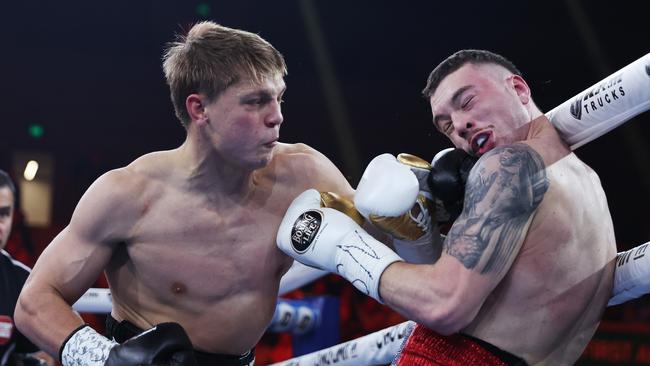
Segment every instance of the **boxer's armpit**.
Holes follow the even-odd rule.
[[[450,230],[445,243],[445,252],[458,259],[466,268],[475,270],[481,273],[499,273],[508,265],[516,254],[525,236],[527,224],[547,191],[549,184],[541,156],[527,145],[515,144],[494,149],[481,158],[470,174],[467,184],[463,211]]]

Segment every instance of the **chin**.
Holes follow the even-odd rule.
[[[249,166],[253,169],[260,169],[265,167],[268,166],[271,160],[271,155],[266,155],[268,156],[263,156],[258,158],[257,160],[249,162]]]
[[[258,165],[256,169],[264,168],[265,167],[269,165],[271,159],[270,158],[266,158],[260,159],[257,165]]]

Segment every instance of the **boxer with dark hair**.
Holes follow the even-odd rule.
[[[296,259],[340,274],[366,293],[419,323],[396,361],[396,365],[571,365],[576,361],[596,330],[605,307],[612,293],[616,249],[613,226],[605,195],[595,172],[574,155],[553,126],[533,102],[530,89],[521,74],[505,58],[487,51],[463,50],[449,57],[431,72],[424,94],[430,103],[434,124],[457,148],[479,159],[474,163],[461,153],[444,158],[451,177],[457,177],[459,169],[467,170],[461,211],[445,237],[438,236],[434,219],[436,206],[431,201],[437,194],[427,183],[427,164],[412,158],[381,156],[373,160],[357,188],[355,202],[361,213],[406,245],[410,240],[418,248],[434,245],[434,249],[414,251],[431,255],[423,264],[408,263],[338,212],[319,207],[314,190],[307,191],[297,198],[288,210],[278,234],[278,246]],[[386,208],[416,201],[406,216],[398,216]],[[309,223],[310,235],[297,239],[291,234],[299,231]],[[403,178],[410,171],[414,173],[410,179]],[[400,189],[400,184],[415,188]],[[405,226],[421,230],[404,230]],[[317,223],[306,218],[308,213]]]

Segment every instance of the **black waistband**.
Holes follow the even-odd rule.
[[[195,355],[199,366],[242,366],[251,365],[254,360],[254,349],[251,350],[242,355],[238,355],[216,354],[195,350]],[[119,343],[121,343],[143,332],[143,330],[126,320],[119,322],[108,313],[106,320],[106,335]]]
[[[475,342],[488,351],[496,356],[509,366],[527,366],[526,361],[521,358],[499,348],[486,341],[470,336],[466,334],[461,335],[470,339]]]

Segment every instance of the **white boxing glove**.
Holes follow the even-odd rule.
[[[622,303],[642,296],[650,292],[650,242],[649,242],[624,252],[618,253],[616,261],[614,284],[611,297],[607,306],[617,305]]]
[[[356,190],[354,201],[356,209],[367,219],[372,215],[392,217],[400,216],[408,212],[416,201],[419,191],[419,183],[417,178],[407,166],[399,163],[393,155],[387,153],[375,157],[368,165],[361,178]]]
[[[428,162],[409,154],[400,154],[397,158],[390,154],[382,154],[373,159],[366,169],[357,188],[354,200],[356,207],[362,215],[376,226],[393,237],[393,244],[398,254],[407,261],[413,263],[434,263],[440,255],[441,247],[441,241],[437,225],[433,224],[431,220],[431,213],[433,209],[433,198],[428,186],[427,180],[431,167]]]
[[[339,274],[352,283],[357,289],[379,301],[379,284],[380,276],[389,264],[403,260],[388,247],[375,239],[362,229],[356,222],[346,215],[334,209],[321,206],[321,193],[313,189],[309,189],[297,197],[289,207],[281,223],[276,239],[277,245],[283,252],[304,264]]]

